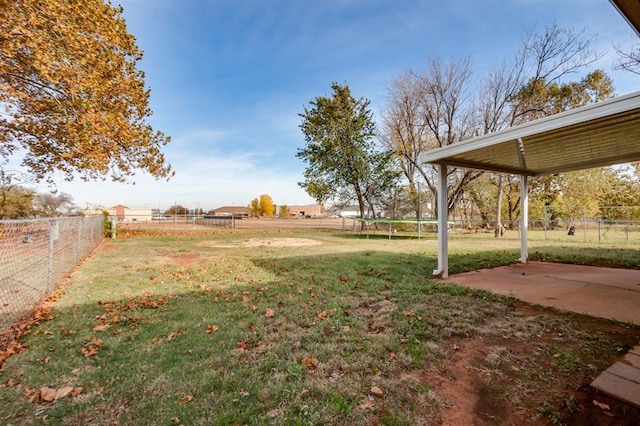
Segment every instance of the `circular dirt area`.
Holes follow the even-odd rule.
[[[319,245],[321,242],[316,240],[304,238],[254,238],[236,243],[224,243],[216,241],[205,241],[198,244],[202,246],[222,248],[249,247],[258,247],[262,246],[277,247],[298,247]]]

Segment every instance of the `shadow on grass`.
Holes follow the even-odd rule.
[[[414,236],[406,232],[399,234],[393,234],[390,236],[388,232],[382,231],[377,231],[375,234],[373,233],[368,234],[364,232],[348,233],[338,233],[332,234],[333,237],[352,240],[403,240],[420,241],[418,240],[432,241],[437,240],[437,235],[433,233],[423,233],[419,238],[416,232]]]
[[[420,370],[426,361],[443,362],[444,355],[426,343],[453,336],[468,337],[477,332],[477,324],[509,310],[507,299],[480,291],[432,281],[429,277],[436,261],[426,256],[369,251],[355,253],[271,258],[267,254],[249,259],[261,271],[268,271],[269,280],[253,280],[245,272],[246,264],[239,265],[225,277],[203,274],[197,265],[181,270],[177,264],[164,277],[176,277],[174,293],[153,293],[154,285],[148,282],[116,300],[97,299],[53,311],[53,318],[34,327],[23,341],[30,349],[9,359],[0,377],[6,388],[0,395],[0,409],[6,421],[37,422],[42,414],[51,422],[120,424],[158,424],[162,423],[209,424],[255,423],[257,419],[269,418],[276,424],[375,424],[391,410],[356,410],[374,384],[385,389],[385,402],[405,424],[427,412],[437,413],[437,406],[427,391],[416,393],[412,404],[404,403],[407,383],[397,380],[392,372]],[[29,401],[41,387],[59,389],[69,385],[82,391],[76,398],[66,397],[35,410]],[[122,272],[113,280],[114,284],[132,282],[132,272]],[[225,286],[216,287],[221,277],[227,281]],[[339,397],[342,404],[332,404]]]
[[[593,247],[579,247],[573,246],[542,246],[529,251],[529,259],[535,261],[563,263],[594,266],[624,268],[627,269],[640,269],[640,249],[629,248]]]
[[[258,250],[233,263],[223,263],[217,270],[212,260],[204,270],[201,265],[162,264],[143,268],[103,269],[113,286],[128,286],[127,296],[121,290],[97,295],[94,283],[74,283],[90,289],[91,300],[53,311],[53,319],[35,326],[23,342],[31,348],[9,360],[0,375],[4,388],[0,395],[0,411],[8,423],[65,422],[71,424],[170,424],[254,424],[265,418],[274,424],[378,424],[388,415],[405,424],[437,423],[440,408],[426,385],[418,380],[428,362],[432,369],[447,363],[447,354],[437,342],[476,336],[481,325],[493,318],[511,326],[512,299],[430,279],[438,261],[434,256],[369,250],[349,253],[270,257],[268,252]],[[516,250],[489,251],[450,255],[451,272],[461,272],[513,263]],[[79,395],[35,407],[28,399],[42,386],[57,389],[67,385],[83,389]],[[384,389],[384,402],[369,398],[373,385]],[[162,276],[166,287],[155,287],[148,277]],[[407,389],[412,391],[412,401],[406,401]],[[359,410],[363,400],[372,404]],[[105,294],[119,294],[111,301]]]

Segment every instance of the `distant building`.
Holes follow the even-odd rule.
[[[153,215],[152,213],[152,209],[142,208],[131,208],[120,204],[110,208],[102,209],[87,209],[83,211],[83,215],[102,215],[104,211],[108,212],[110,216],[116,217],[118,221],[142,221],[151,220]]]
[[[360,210],[358,206],[343,206],[345,207],[334,208],[333,211],[335,212],[334,214],[341,217],[350,218],[360,217]]]
[[[308,205],[287,205],[291,217],[314,217],[321,216],[325,213],[323,205],[313,204]],[[280,210],[282,206],[276,206],[276,215],[280,216]]]
[[[225,206],[209,211],[208,215],[218,216],[222,216],[249,217],[249,211],[247,207],[235,206]]]

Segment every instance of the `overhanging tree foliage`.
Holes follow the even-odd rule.
[[[353,98],[347,85],[342,86],[334,82],[332,85],[333,97],[321,96],[310,102],[310,107],[305,107],[300,127],[305,136],[306,146],[298,150],[297,157],[308,163],[304,174],[305,180],[298,184],[320,204],[332,199],[344,203],[357,199],[361,217],[364,217],[367,203],[373,208],[374,193],[372,187],[379,193],[389,187],[394,186],[398,176],[393,167],[393,157],[391,153],[377,151],[374,143],[375,127],[371,113],[368,109],[370,102],[363,98],[357,100]]]
[[[6,160],[19,152],[24,153],[23,163],[38,180],[50,179],[55,170],[69,180],[77,176],[85,180],[110,178],[116,181],[125,181],[140,168],[158,179],[172,176],[171,167],[166,163],[161,149],[170,139],[145,122],[152,113],[148,104],[150,91],[145,87],[144,73],[136,68],[143,54],[136,45],[134,36],[128,33],[122,14],[122,9],[102,0],[0,0],[0,135],[0,159]]]

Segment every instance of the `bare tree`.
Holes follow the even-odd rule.
[[[558,112],[558,102],[550,102],[550,88],[557,87],[566,76],[577,72],[598,59],[600,55],[590,50],[591,39],[585,38],[585,30],[576,33],[571,30],[563,29],[553,24],[540,33],[529,31],[511,65],[505,65],[489,74],[481,88],[481,106],[480,110],[481,122],[484,133],[488,133]],[[502,198],[505,184],[514,185],[514,176],[499,174],[497,183],[498,189],[496,207],[496,219],[495,234],[497,238],[503,235],[504,227],[502,223]]]
[[[619,59],[617,63],[614,68],[618,70],[623,70],[631,72],[640,75],[640,44],[636,44],[628,51],[622,50],[620,47],[616,47],[616,51],[619,55]]]
[[[469,107],[468,96],[471,74],[470,60],[466,58],[461,60],[452,60],[445,64],[439,59],[429,60],[426,70],[419,72],[405,72],[395,79],[389,91],[388,107],[383,117],[384,133],[383,143],[399,156],[402,169],[409,182],[409,190],[418,215],[419,211],[415,178],[416,174],[420,175],[436,200],[437,188],[435,179],[436,173],[433,166],[422,163],[421,157],[429,150],[453,144],[472,135],[473,129],[473,112]],[[463,192],[466,185],[480,176],[481,172],[458,169],[449,170],[449,180],[451,187],[449,194],[448,204],[451,208]]]
[[[424,116],[422,112],[420,96],[420,86],[414,73],[409,71],[403,73],[392,81],[388,94],[387,109],[383,114],[383,131],[381,135],[381,140],[388,150],[394,152],[398,159],[399,166],[408,181],[409,197],[417,218],[419,209],[416,185],[416,174],[418,169],[422,167],[420,160],[422,153],[429,149],[427,127],[424,123]]]
[[[520,90],[509,101],[513,119],[509,125],[519,124],[549,115],[558,111],[551,111],[545,97],[548,88],[559,83],[569,75],[578,72],[599,59],[602,55],[591,50],[590,46],[594,38],[587,38],[584,29],[576,33],[572,30],[560,28],[555,24],[545,28],[544,32],[538,33],[532,30],[527,35],[515,60],[516,66],[523,66],[522,80]]]
[[[421,162],[422,155],[432,149],[450,145],[477,135],[486,134],[551,114],[582,100],[554,98],[550,95],[568,75],[575,73],[597,60],[600,56],[590,50],[591,39],[585,37],[585,30],[577,32],[561,28],[554,24],[540,32],[532,30],[527,33],[519,50],[512,60],[504,62],[473,85],[470,59],[454,60],[444,63],[439,59],[431,59],[424,71],[404,73],[394,80],[389,90],[387,111],[384,115],[384,143],[399,156],[402,169],[408,180],[411,194],[416,194],[415,185],[416,175],[422,176],[436,200],[435,169]],[[471,184],[481,176],[483,172],[452,168],[448,177],[449,190],[448,207],[452,208]],[[499,174],[497,181],[499,202],[496,206],[496,235],[500,237],[502,228],[501,205],[503,187],[507,184],[516,183],[513,177]]]
[[[72,196],[63,192],[59,194],[53,193],[46,193],[38,194],[36,198],[37,210],[42,216],[49,217],[68,214],[77,209],[73,201]]]

